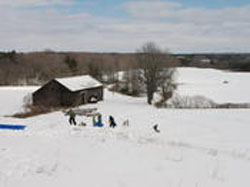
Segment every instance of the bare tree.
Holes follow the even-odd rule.
[[[143,45],[142,48],[137,51],[137,56],[138,68],[140,69],[141,75],[141,79],[145,85],[147,94],[147,100],[148,104],[152,104],[153,97],[155,92],[157,91],[158,87],[161,87],[166,88],[166,84],[164,87],[164,84],[168,81],[172,82],[172,75],[173,75],[172,71],[168,71],[168,69],[172,63],[172,59],[169,54],[165,53],[155,44],[151,42]]]
[[[89,61],[87,64],[88,74],[100,81],[102,81],[103,70],[102,69],[100,65],[95,61]]]
[[[122,78],[121,89],[120,91],[125,94],[133,96],[139,96],[142,92],[143,94],[143,87],[144,87],[140,82],[140,74],[138,69],[129,69],[125,71],[124,72]]]
[[[163,103],[172,97],[173,95],[174,90],[177,88],[177,85],[175,81],[175,75],[176,69],[172,67],[170,68],[164,68],[159,79],[158,85],[159,85],[161,97],[161,101],[159,102]]]

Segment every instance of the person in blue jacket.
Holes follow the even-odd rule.
[[[104,125],[102,122],[102,117],[100,113],[97,117],[97,123],[94,115],[93,118],[93,126],[96,127],[103,127]]]

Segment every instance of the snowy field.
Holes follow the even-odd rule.
[[[105,91],[104,101],[93,105],[81,106],[81,108],[97,107],[99,112],[103,113],[103,121],[107,125],[103,128],[95,128],[91,126],[91,119],[77,116],[77,122],[87,122],[87,127],[70,127],[65,116],[61,111],[26,119],[14,119],[6,116],[21,110],[23,97],[38,88],[34,87],[13,88],[4,86],[0,91],[0,123],[26,124],[28,128],[24,131],[18,131],[0,130],[0,187],[67,187],[71,186],[78,187],[86,186],[95,187],[179,187],[250,187],[250,116],[250,110],[217,110],[213,109],[197,110],[191,110],[157,109],[146,104],[146,98],[133,98]],[[188,68],[180,68],[178,78],[181,85],[177,92],[186,95],[203,95],[212,99],[217,102],[250,102],[250,90],[247,85],[250,79],[250,73],[227,73],[219,71]],[[120,126],[115,129],[108,129],[107,124],[108,115],[113,115]],[[152,130],[152,126],[157,123],[160,127],[161,133],[157,134]],[[130,122],[130,127],[124,127],[120,124],[128,118]],[[228,84],[223,84],[223,81],[228,81]]]
[[[218,103],[223,103],[227,102],[236,103],[244,103],[246,102],[250,103],[250,88],[248,85],[250,78],[250,73],[246,73],[232,72],[222,71],[211,69],[186,68],[185,68],[179,68],[176,75],[177,81],[180,85],[178,91],[182,95],[201,95],[211,99]]]

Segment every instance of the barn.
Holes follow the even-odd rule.
[[[88,75],[83,76],[78,76],[63,78],[57,78],[50,81],[37,90],[32,94],[33,104],[36,105],[41,105],[49,107],[68,106],[75,106],[83,104],[91,103],[103,100],[103,84]]]

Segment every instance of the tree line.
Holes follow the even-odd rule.
[[[151,104],[155,93],[156,92],[160,91],[164,101],[165,100],[170,97],[175,87],[174,80],[174,74],[175,70],[174,65],[175,60],[172,55],[162,50],[154,43],[150,42],[145,44],[133,54],[119,55],[121,54],[100,54],[93,56],[93,54],[71,53],[58,53],[51,51],[47,51],[40,53],[17,53],[14,51],[6,53],[0,53],[0,85],[40,85],[56,77],[61,77],[88,74],[105,83],[113,84],[119,88],[116,91],[131,95],[147,94],[147,103]],[[122,79],[119,74],[122,73]]]

